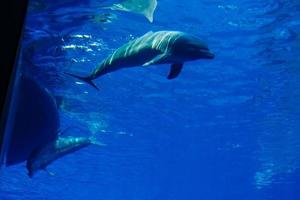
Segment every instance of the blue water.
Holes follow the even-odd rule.
[[[67,129],[64,135],[87,136],[93,135],[108,146],[102,147],[92,145],[58,160],[48,167],[53,176],[41,171],[31,180],[27,175],[25,163],[4,168],[0,178],[0,200],[39,199],[165,200],[300,200],[300,194],[300,59],[300,2],[296,0],[231,0],[227,1],[177,0],[159,0],[152,25],[142,15],[99,9],[103,5],[109,5],[113,1],[89,0],[77,1],[73,0],[55,1],[32,0],[28,11],[24,33],[19,64],[62,102],[59,109],[62,130]],[[202,60],[186,63],[179,77],[171,81],[166,79],[169,69],[169,65],[161,65],[120,70],[96,79],[99,91],[68,76],[64,72],[87,74],[108,55],[121,45],[151,30],[178,30],[196,35],[206,41],[216,56],[214,60]],[[104,13],[110,13],[111,23],[100,22]]]

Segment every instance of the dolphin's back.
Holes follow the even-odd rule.
[[[150,51],[148,50],[156,51],[159,53],[163,53],[170,48],[175,41],[181,36],[183,35],[183,33],[176,31],[162,31],[154,32],[150,31],[142,36],[131,41],[116,50],[116,52],[120,53],[119,57],[126,57],[136,54],[138,54],[146,50]]]

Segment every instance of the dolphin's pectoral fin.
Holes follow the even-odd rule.
[[[49,171],[45,168],[43,169],[48,175],[53,176],[56,174],[54,173]]]
[[[160,54],[155,57],[151,60],[143,64],[143,66],[147,66],[157,64],[159,63],[169,56],[168,54],[164,53],[162,54]]]
[[[173,65],[172,63],[169,74],[167,78],[169,79],[173,79],[177,77],[180,73],[181,72],[183,67],[183,63],[174,63]]]

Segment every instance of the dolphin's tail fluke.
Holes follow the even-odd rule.
[[[96,89],[99,90],[99,89],[96,85],[92,80],[90,77],[84,77],[69,73],[66,72],[64,73],[70,76],[74,77],[86,83],[87,83]]]

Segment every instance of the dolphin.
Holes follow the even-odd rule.
[[[90,75],[84,77],[69,73],[65,73],[87,83],[99,90],[97,86],[93,82],[93,80],[105,74],[124,68],[139,66],[148,66],[158,64],[171,64],[171,68],[167,79],[174,79],[179,75],[183,67],[184,62],[200,59],[213,59],[214,55],[209,49],[206,43],[194,36],[189,34],[177,31],[159,31],[157,32],[149,32],[142,36],[125,44],[116,50],[99,64]]]
[[[105,144],[100,143],[93,138],[94,137],[89,138],[85,137],[74,137],[68,136],[70,137],[59,137],[57,140],[49,142],[48,144],[44,145],[41,147],[32,152],[32,153],[27,160],[26,166],[28,171],[28,175],[32,178],[35,173],[39,170],[43,170],[47,171],[46,168],[47,166],[59,158],[83,148],[88,146],[92,144],[95,144],[101,146],[105,146]]]
[[[144,15],[152,24],[153,20],[153,15],[155,10],[157,6],[157,0],[123,0],[122,2],[113,4],[112,6],[106,7],[101,7],[103,8],[122,11],[131,12]]]

